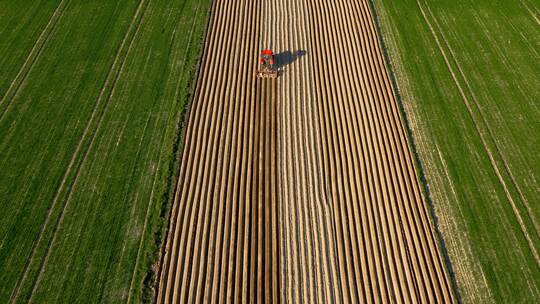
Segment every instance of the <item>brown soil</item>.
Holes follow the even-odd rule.
[[[365,302],[453,302],[454,298],[443,262],[437,246],[415,171],[393,91],[389,81],[367,1],[277,0],[215,0],[196,90],[187,128],[178,185],[173,208],[158,292],[157,303],[216,302],[282,302],[298,303]],[[273,48],[281,73],[277,80],[255,78],[258,52],[264,48]]]

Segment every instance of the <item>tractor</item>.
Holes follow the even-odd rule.
[[[259,63],[260,67],[257,71],[257,77],[260,78],[277,78],[278,76],[278,71],[275,66],[274,54],[271,50],[265,49],[260,53],[259,58]]]

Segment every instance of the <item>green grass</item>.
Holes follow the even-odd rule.
[[[39,1],[14,0],[0,2],[0,76],[0,98],[2,97],[19,71],[32,47],[49,21],[60,1],[43,0]]]
[[[540,220],[540,119],[540,54],[539,1],[469,0],[405,0],[401,1],[373,0],[374,6],[392,69],[395,75],[403,106],[428,186],[431,199],[452,265],[462,300],[473,303],[535,303],[540,301],[540,267],[535,256],[540,250],[539,226]]]
[[[146,1],[139,7],[139,1],[97,1],[65,0],[66,7],[18,90],[0,106],[0,191],[2,215],[0,230],[0,303],[8,302],[12,294],[17,295],[17,302],[57,303],[94,302],[140,302],[149,298],[148,289],[143,294],[143,281],[151,283],[150,265],[155,262],[163,227],[163,218],[169,199],[171,176],[175,176],[175,154],[185,107],[189,99],[210,4],[210,0]],[[33,6],[20,1],[5,1],[0,4],[0,16],[19,15],[8,22],[7,40],[0,40],[0,54],[3,58],[0,77],[0,96],[4,96],[60,1],[39,1]],[[26,15],[19,10],[26,5]]]

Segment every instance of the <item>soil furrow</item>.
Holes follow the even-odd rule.
[[[454,296],[434,236],[391,85],[388,78],[369,6],[365,1],[328,2],[317,0],[248,0],[225,1],[215,0],[184,144],[181,167],[157,299],[161,302],[291,302],[295,303],[352,302],[454,302]],[[257,55],[262,48],[273,48],[281,75],[276,80],[256,79]]]

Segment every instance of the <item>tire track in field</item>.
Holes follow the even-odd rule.
[[[124,69],[126,60],[131,51],[144,19],[148,7],[151,0],[141,0],[135,13],[131,21],[130,26],[121,44],[119,51],[116,56],[111,71],[118,62],[119,67],[116,72],[108,90],[104,90],[109,82],[109,78],[106,79],[105,85],[99,95],[95,110],[99,107],[102,96],[106,96],[103,102],[103,110],[97,117],[98,120],[96,128],[90,128],[96,113],[94,110],[81,139],[80,144],[86,135],[88,130],[90,130],[90,139],[82,153],[80,162],[76,165],[75,174],[67,191],[64,197],[66,197],[53,233],[52,238],[47,245],[46,252],[40,266],[38,276],[33,284],[30,300],[31,302],[38,287],[48,261],[49,255],[55,242],[59,228],[63,221],[66,209],[68,208],[73,193],[73,189],[77,184],[82,168],[86,162],[89,152],[92,148],[97,134],[101,127],[105,114],[108,110],[109,102],[114,93],[117,83]],[[62,194],[62,186],[58,191],[54,202],[61,200]],[[120,55],[126,41],[130,41],[124,55]],[[65,173],[68,175],[73,163],[72,162]],[[80,145],[78,145],[74,157],[76,156]],[[79,233],[78,239],[82,236]],[[103,95],[104,91],[108,94]],[[122,132],[125,130],[122,127]]]
[[[454,296],[416,176],[415,169],[393,91],[386,70],[369,6],[366,1],[279,0],[235,1],[215,0],[213,8],[193,105],[190,113],[175,200],[173,205],[157,297],[157,303],[212,302],[282,302],[300,303],[385,302],[455,302]],[[273,48],[281,75],[276,81],[254,79],[257,53],[263,48]]]
[[[533,19],[534,19],[538,26],[539,24],[540,26],[540,21],[537,15],[538,14],[538,10],[536,8],[534,13],[530,7],[529,4],[524,1],[525,0],[520,0],[520,2],[525,8]]]
[[[530,208],[521,191],[511,173],[506,162],[495,141],[491,130],[487,125],[481,112],[479,113],[480,117],[480,123],[475,117],[473,109],[469,100],[458,80],[457,76],[452,67],[433,26],[426,14],[424,7],[418,0],[417,2],[424,19],[429,27],[431,33],[435,40],[462,98],[471,118],[492,166],[496,174],[510,204],[523,234],[528,244],[535,262],[540,266],[540,257],[535,246],[533,239],[529,233],[526,225],[522,217],[514,199],[497,163],[494,154],[489,147],[481,126],[487,129],[488,137],[495,147],[495,155],[499,157],[503,165],[502,171],[509,177],[511,186],[517,191],[521,202],[525,208],[527,217],[531,222],[534,228],[533,238],[535,236],[537,240],[540,234],[538,226],[535,219],[531,214]],[[446,39],[442,36],[443,42],[450,51],[450,56],[457,66],[460,74],[464,80],[468,90],[472,94],[473,102],[478,110],[479,108],[476,98],[465,77]],[[442,35],[439,25],[436,23],[438,31]],[[428,7],[428,13],[432,16],[431,12]]]
[[[108,102],[113,94],[115,85],[124,67],[125,61],[130,51],[141,25],[144,14],[148,5],[146,0],[141,0],[134,15],[131,20],[130,25],[115,55],[115,59],[107,75],[106,79],[98,97],[90,118],[76,147],[69,164],[64,174],[59,187],[56,192],[52,203],[44,222],[41,227],[39,234],[32,248],[31,254],[26,262],[23,274],[19,280],[10,301],[12,304],[16,301],[19,295],[20,289],[27,278],[30,266],[34,260],[38,248],[43,239],[43,236],[55,209],[55,207],[62,196],[67,182],[70,178],[72,179],[66,194],[68,196],[60,210],[57,221],[54,226],[51,238],[46,245],[45,254],[41,261],[39,269],[38,275],[32,285],[31,300],[35,290],[37,287],[48,258],[52,244],[56,238],[57,232],[64,216],[64,212],[69,204],[69,200],[74,186],[80,173],[80,169],[85,161],[107,109]],[[75,168],[75,176],[71,177],[73,165]],[[95,119],[98,119],[97,126],[92,128]],[[84,142],[87,136],[91,136],[86,145]],[[99,107],[103,107],[102,111],[98,113]]]
[[[529,219],[533,225],[537,236],[540,238],[540,225],[532,214],[532,211],[528,201],[525,197],[520,187],[516,181],[514,175],[511,171],[504,153],[502,153],[495,139],[496,138],[485,117],[482,111],[477,97],[459,63],[452,48],[447,40],[439,23],[432,13],[430,7],[426,6],[427,10],[431,16],[442,38],[442,40],[448,49],[452,58],[455,63],[461,77],[464,81],[466,87],[472,98],[473,103],[476,108],[480,119],[478,125],[486,129],[487,133],[487,137],[490,142],[492,142],[495,149],[495,153],[501,160],[503,166],[502,171],[508,175],[510,186],[514,188],[518,195]],[[484,148],[488,149],[486,144]]]
[[[69,4],[71,0],[61,0],[57,7],[51,16],[48,22],[38,38],[35,42],[28,56],[10,85],[8,89],[0,101],[0,107],[6,106],[0,114],[0,122],[8,111],[13,100],[26,80],[27,76],[45,48],[53,33],[55,28]]]

